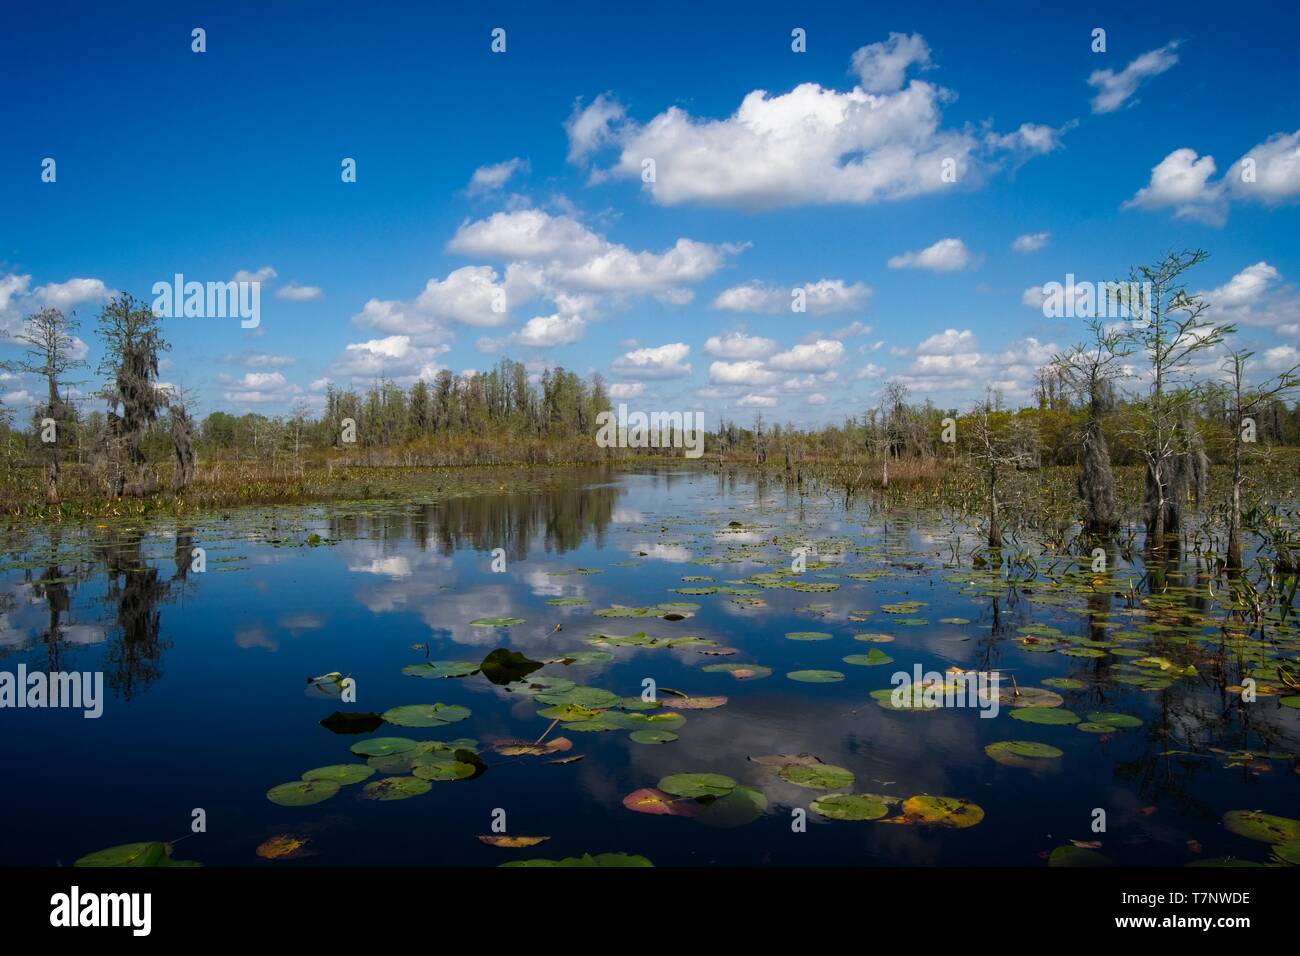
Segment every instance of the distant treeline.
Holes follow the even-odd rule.
[[[937,470],[915,464],[957,458],[978,470],[986,487],[990,545],[999,542],[1000,483],[1008,472],[1053,465],[1077,467],[1080,522],[1088,535],[1113,535],[1119,521],[1112,465],[1142,465],[1144,519],[1154,548],[1181,528],[1188,505],[1199,505],[1213,459],[1231,464],[1230,537],[1237,541],[1250,457],[1269,445],[1300,445],[1300,366],[1258,382],[1248,350],[1231,347],[1237,329],[1210,321],[1208,301],[1187,289],[1184,274],[1205,260],[1206,252],[1170,252],[1155,263],[1133,269],[1131,287],[1153,290],[1142,302],[1119,303],[1128,322],[1089,321],[1086,338],[1039,369],[1034,403],[1012,410],[992,388],[965,412],[913,400],[902,382],[886,381],[883,393],[837,423],[809,429],[765,421],[760,413],[744,424],[724,419],[706,435],[704,454],[715,459],[782,466],[794,480],[814,473],[848,489],[934,479]],[[407,387],[383,379],[360,391],[329,386],[318,414],[301,401],[286,415],[212,413],[195,423],[187,396],[157,383],[161,354],[168,349],[159,320],[142,301],[122,294],[103,307],[95,327],[104,350],[99,373],[107,383],[95,396],[104,407],[86,412],[68,396],[84,363],[76,358],[76,319],[49,307],[27,318],[17,340],[27,346],[24,358],[2,364],[5,369],[44,378],[47,396],[23,426],[0,406],[0,492],[21,503],[98,495],[109,500],[185,494],[192,484],[300,484],[304,498],[321,490],[301,486],[305,473],[333,475],[335,466],[448,466],[590,462],[644,455],[681,455],[677,447],[611,448],[597,445],[600,413],[611,410],[611,394],[601,377],[552,368],[533,378],[523,364],[506,358],[486,372],[456,375],[444,369]]]

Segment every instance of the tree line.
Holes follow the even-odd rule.
[[[857,476],[841,480],[886,487],[910,464],[959,456],[978,466],[986,481],[990,545],[999,546],[999,488],[1008,471],[1052,465],[1076,468],[1080,520],[1085,533],[1105,538],[1118,528],[1114,467],[1136,464],[1144,474],[1143,518],[1150,546],[1161,549],[1204,494],[1211,455],[1231,468],[1229,559],[1240,563],[1242,490],[1250,457],[1259,445],[1300,445],[1300,405],[1292,401],[1300,366],[1256,382],[1250,351],[1231,347],[1235,327],[1210,321],[1208,301],[1188,291],[1184,276],[1208,257],[1203,250],[1170,252],[1155,263],[1134,269],[1114,294],[1144,289],[1141,302],[1124,302],[1126,322],[1086,321],[1085,337],[1038,371],[1033,403],[1013,410],[992,390],[965,412],[911,400],[903,383],[887,381],[877,402],[840,422],[809,430],[765,422],[760,413],[747,427],[724,419],[706,438],[706,453],[719,459],[782,465],[793,474],[809,461],[853,462]],[[314,461],[419,466],[588,461],[636,453],[595,447],[597,416],[612,406],[601,376],[583,377],[562,368],[548,368],[534,379],[523,364],[506,358],[485,372],[456,375],[446,368],[407,387],[382,379],[363,391],[328,386],[318,416],[300,401],[287,416],[212,412],[196,424],[185,394],[158,386],[159,358],[168,349],[159,320],[141,301],[123,293],[103,307],[95,328],[104,349],[98,371],[107,383],[94,395],[104,406],[83,416],[71,394],[87,364],[76,356],[77,319],[50,307],[29,316],[17,336],[26,353],[3,367],[43,378],[46,388],[26,430],[16,430],[0,408],[0,439],[9,466],[24,455],[42,468],[46,501],[60,501],[67,464],[75,463],[93,488],[107,497],[152,495],[169,473],[172,491],[181,492],[194,479],[199,459],[245,458],[269,464],[273,476],[299,472]]]

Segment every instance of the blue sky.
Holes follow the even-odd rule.
[[[90,4],[21,5],[9,12],[0,51],[10,97],[0,145],[0,359],[19,354],[9,338],[27,314],[48,303],[76,309],[94,366],[93,317],[113,289],[151,300],[152,285],[178,274],[205,283],[258,272],[264,279],[259,328],[220,318],[164,319],[172,350],[161,378],[190,390],[202,410],[283,414],[299,401],[318,408],[325,383],[363,388],[383,375],[407,384],[440,368],[483,369],[502,357],[602,374],[632,406],[809,423],[838,419],[873,402],[891,376],[945,406],[964,406],[994,383],[1012,404],[1027,401],[1035,367],[1083,335],[1079,320],[1045,318],[1031,291],[1046,281],[1107,281],[1173,247],[1206,247],[1212,257],[1190,280],[1211,296],[1217,318],[1241,323],[1263,369],[1300,362],[1299,232],[1300,132],[1293,42],[1300,17],[1289,5],[1091,4],[1063,13],[1037,4],[915,4],[679,4],[611,9],[605,4],[365,4],[137,3],[124,15]],[[0,397],[15,409],[39,393],[30,377],[5,376]],[[206,29],[207,52],[191,52],[192,28]],[[357,182],[340,181],[343,158],[357,160]],[[494,27],[506,29],[506,52],[490,51]],[[805,289],[807,311],[791,311],[791,290]],[[792,52],[792,29],[806,30],[806,53]],[[1242,181],[1241,158],[1255,159],[1256,181]],[[41,182],[45,157],[56,160],[56,182]],[[1105,29],[1106,52],[1092,52],[1094,27]],[[655,182],[642,182],[643,159],[655,159]]]

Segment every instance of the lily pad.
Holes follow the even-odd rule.
[[[737,784],[735,780],[727,776],[714,773],[682,773],[666,776],[657,783],[657,790],[677,796],[695,798],[724,796],[736,788]]]
[[[875,820],[888,815],[891,799],[872,794],[831,794],[818,798],[811,803],[811,808],[820,815],[836,820],[859,821]],[[897,799],[892,800],[897,803]]]
[[[85,855],[75,861],[74,867],[91,868],[119,867],[142,868],[174,865],[170,860],[170,848],[166,843],[159,841],[147,841],[116,846]]]
[[[788,765],[781,768],[778,774],[781,778],[794,785],[811,789],[824,790],[835,790],[851,786],[855,778],[852,772],[844,768],[827,764],[816,764],[812,765]]]
[[[676,797],[656,788],[642,788],[626,796],[623,801],[624,807],[635,812],[657,815],[683,816],[690,817],[696,815],[700,806],[692,800]]]
[[[812,669],[789,672],[786,676],[792,680],[809,683],[832,683],[844,680],[845,676],[842,672],[831,670],[823,670]]]
[[[375,773],[375,769],[365,764],[336,764],[313,769],[302,774],[302,779],[309,781],[318,780],[331,781],[341,786],[359,783],[366,780]]]
[[[1060,708],[1030,707],[1010,710],[1010,716],[1014,719],[1029,723],[1045,725],[1066,725],[1078,723],[1080,719],[1078,715],[1066,709]]]
[[[477,838],[486,845],[502,848],[524,848],[537,845],[550,839],[550,836],[523,836],[495,835],[481,835]]]
[[[460,678],[472,675],[478,671],[479,664],[469,661],[431,661],[407,666],[402,669],[402,673],[407,675],[430,679],[441,678]]]
[[[1104,867],[1112,864],[1111,859],[1095,850],[1070,844],[1066,844],[1055,848],[1050,854],[1048,862],[1048,867]]]
[[[426,793],[432,788],[429,780],[411,776],[394,776],[385,778],[366,784],[361,794],[364,799],[379,801],[390,801],[406,799]]]
[[[1142,722],[1139,718],[1126,714],[1103,712],[1092,712],[1087,715],[1087,722],[1094,724],[1100,724],[1115,729],[1129,729],[1141,726]]]
[[[902,822],[912,824],[937,826],[951,828],[966,828],[978,824],[985,816],[984,810],[969,800],[948,797],[922,795],[909,798],[902,803]]]
[[[1300,820],[1265,813],[1255,810],[1236,810],[1225,813],[1223,817],[1223,824],[1230,832],[1250,839],[1273,844],[1282,844],[1300,840]]]
[[[316,804],[333,797],[340,790],[340,783],[330,780],[300,780],[279,785],[267,791],[267,798],[277,805],[287,807],[298,807]]]
[[[426,762],[422,762],[414,766],[411,771],[412,776],[424,781],[434,781],[443,782],[469,779],[476,774],[477,768],[472,764],[462,762],[454,759]],[[405,779],[403,778],[387,778],[391,779]]]
[[[418,742],[409,738],[391,737],[379,737],[361,741],[352,745],[351,752],[359,756],[374,757],[388,756],[403,753],[414,749],[418,746]]]
[[[877,666],[892,663],[894,659],[877,648],[873,648],[866,654],[847,655],[841,659],[846,663],[861,666]]]
[[[520,624],[525,623],[524,619],[516,617],[487,617],[474,620],[469,623],[473,626],[486,627],[507,627]]]
[[[678,735],[666,730],[652,730],[645,729],[633,731],[629,736],[634,743],[650,745],[670,743],[679,739]]]
[[[435,703],[428,705],[403,705],[384,712],[383,717],[386,722],[399,726],[417,728],[439,727],[448,725],[468,718],[471,713],[469,709],[458,705]]]
[[[1028,741],[1001,741],[985,746],[985,753],[991,758],[1002,765],[1022,768],[1040,766],[1047,761],[1063,756],[1063,751],[1048,744]]]

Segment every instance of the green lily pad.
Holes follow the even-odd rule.
[[[1042,681],[1044,685],[1060,690],[1077,690],[1085,688],[1087,685],[1082,681],[1071,678],[1049,678]]]
[[[1071,711],[1061,708],[1029,707],[1031,708],[1017,708],[1010,711],[1010,717],[1029,723],[1045,725],[1065,725],[1078,723],[1080,719],[1078,715]]]
[[[478,769],[472,764],[453,759],[418,763],[412,768],[411,772],[414,777],[427,781],[451,781],[467,779],[474,776]]]
[[[985,746],[985,754],[1002,765],[1022,768],[1040,766],[1045,762],[1063,756],[1063,751],[1050,745],[1031,741],[1001,741]]]
[[[1129,729],[1141,726],[1142,722],[1139,718],[1126,714],[1102,712],[1092,712],[1087,715],[1087,722],[1094,724],[1100,724],[1115,729]]]
[[[633,731],[629,736],[634,743],[650,745],[670,743],[679,739],[678,735],[666,730],[654,730],[645,729]]]
[[[630,728],[643,729],[672,730],[680,728],[687,720],[682,714],[667,712],[654,714],[638,713],[629,713],[622,717],[623,726]]]
[[[430,679],[441,678],[460,678],[472,675],[478,671],[479,667],[477,663],[469,661],[430,661],[404,667],[401,672],[407,675]]]
[[[830,794],[818,798],[811,803],[811,808],[820,815],[833,819],[855,821],[875,820],[887,815],[890,807],[889,798],[871,794]],[[893,803],[899,802],[894,798]]]
[[[877,648],[871,648],[867,654],[859,654],[847,655],[841,659],[846,663],[861,666],[877,666],[892,663],[894,659]]]
[[[710,797],[722,797],[736,788],[737,782],[728,776],[712,773],[680,773],[666,776],[658,782],[657,789],[676,796],[693,798]]]
[[[583,666],[607,663],[614,660],[614,655],[604,651],[570,651],[565,653],[563,660],[565,664],[572,666]]]
[[[331,780],[299,780],[276,786],[267,791],[267,798],[277,805],[287,807],[298,807],[316,804],[333,797],[340,790],[340,784]]]
[[[922,693],[914,688],[910,694],[905,688],[884,688],[870,692],[870,697],[876,701],[879,706],[886,710],[904,712],[930,712],[942,709],[942,704],[932,701],[926,702]],[[899,702],[895,704],[894,695],[896,690],[900,691]]]
[[[379,737],[361,741],[352,745],[351,752],[359,756],[374,757],[388,756],[401,753],[415,749],[418,745],[417,741],[408,738],[390,737]]]
[[[1292,865],[1300,865],[1300,840],[1295,840],[1284,843],[1276,844],[1271,847],[1273,853],[1279,860]]]
[[[469,709],[458,705],[436,703],[428,705],[423,704],[398,706],[383,713],[386,722],[399,726],[417,728],[440,727],[468,718],[471,713]]]
[[[525,623],[524,619],[516,617],[485,617],[470,622],[471,626],[488,627],[507,627],[520,624]]]
[[[794,785],[811,789],[826,790],[835,790],[851,786],[855,778],[852,772],[844,768],[827,764],[814,764],[810,765],[788,765],[781,768],[778,773],[781,778]]]
[[[809,683],[832,683],[844,680],[845,676],[842,672],[831,670],[823,670],[812,669],[789,672],[786,676],[792,680]]]
[[[303,780],[312,781],[316,780],[331,781],[342,786],[363,782],[375,773],[375,769],[365,764],[338,764],[316,768],[305,772],[302,776]]]
[[[617,695],[602,688],[574,686],[562,691],[547,690],[534,696],[539,703],[551,705],[565,705],[569,704],[592,709],[603,709],[617,706],[621,700]]]
[[[1112,861],[1104,855],[1092,849],[1077,846],[1073,844],[1067,844],[1055,848],[1050,855],[1048,863],[1049,867],[1102,867],[1111,865]]]
[[[786,639],[797,641],[822,641],[832,639],[832,634],[824,632],[806,631],[804,632],[790,632],[785,635]]]
[[[429,780],[416,777],[394,776],[385,778],[366,784],[361,794],[364,799],[379,801],[390,801],[406,799],[426,793],[432,788]]]
[[[82,856],[74,862],[73,867],[89,868],[124,867],[133,868],[156,867],[175,865],[170,858],[170,848],[166,843],[159,841],[147,841],[116,846]]]
[[[1250,839],[1273,844],[1282,844],[1300,840],[1300,820],[1265,813],[1255,810],[1236,810],[1224,813],[1223,822],[1226,829],[1233,833]]]

